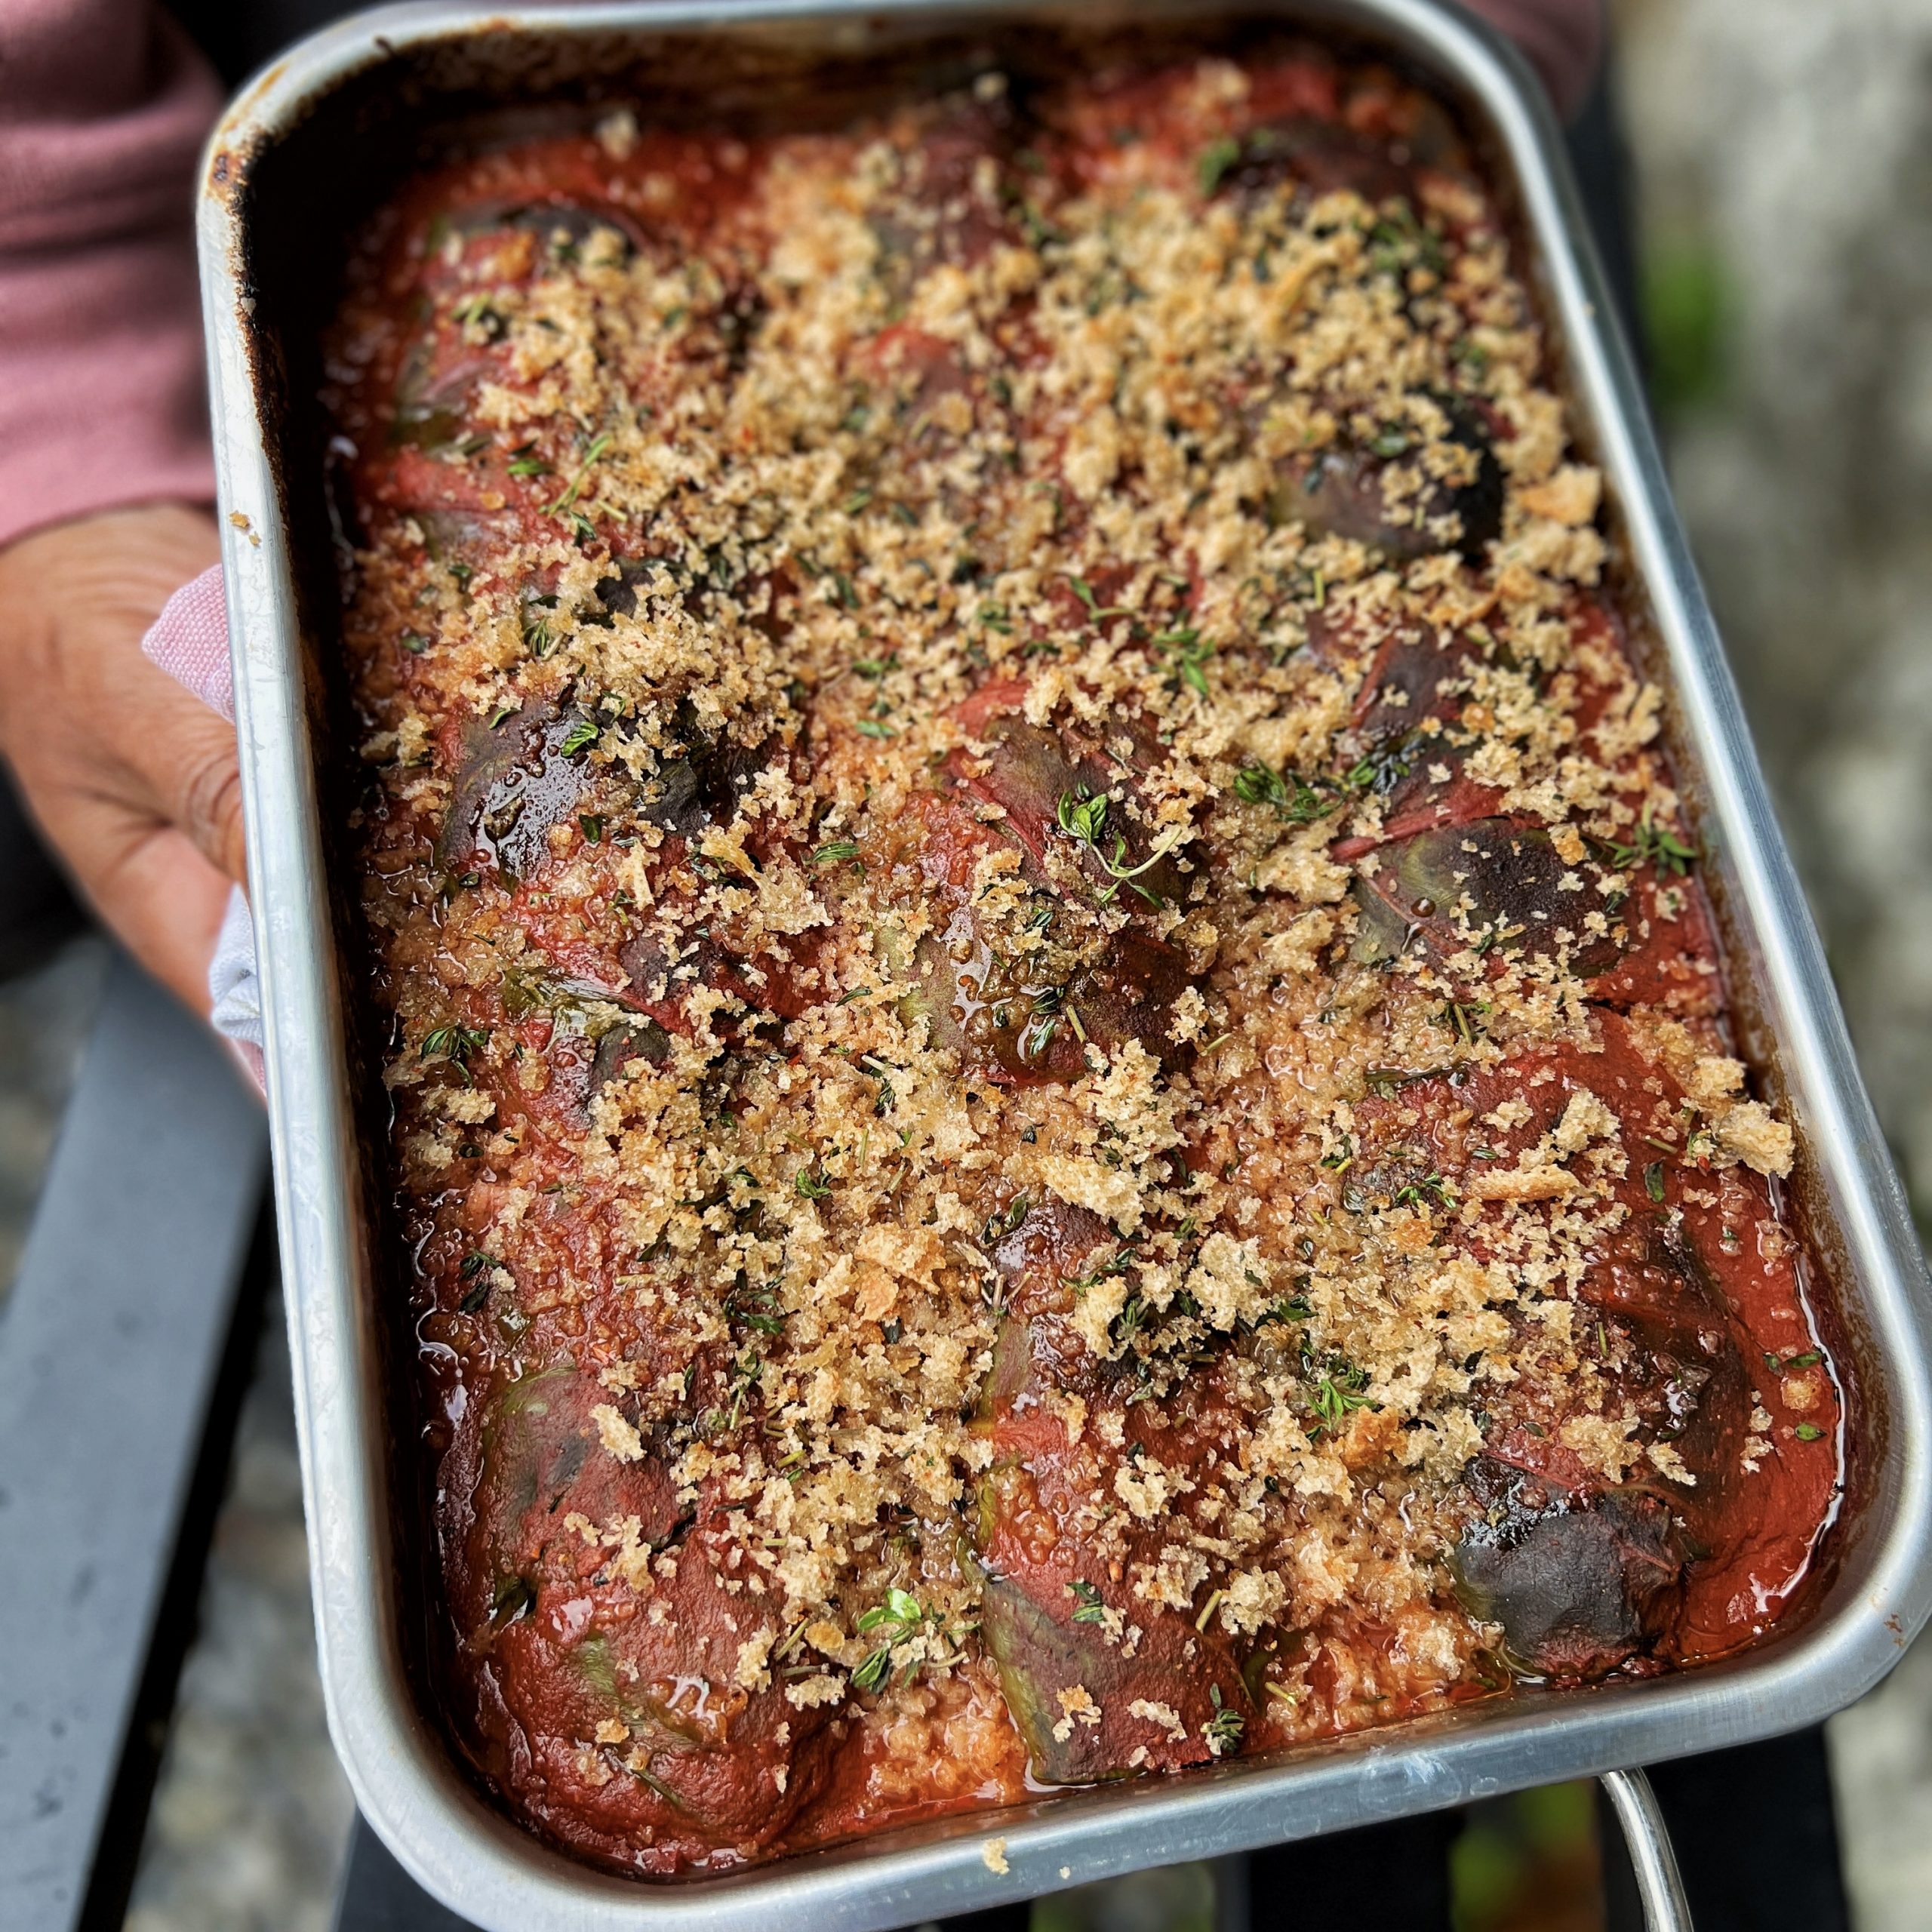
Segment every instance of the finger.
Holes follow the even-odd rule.
[[[6,553],[9,569],[17,580],[57,584],[69,611],[94,611],[122,620],[136,637],[149,626],[172,592],[220,559],[220,543],[215,522],[206,512],[181,504],[166,503],[107,512],[48,528],[20,540]]]
[[[156,826],[129,844],[98,890],[84,878],[81,881],[110,928],[147,969],[195,1013],[206,1018],[210,1011],[209,970],[233,884],[183,835],[172,827]]]
[[[70,755],[62,761],[66,782],[177,826],[214,867],[237,883],[245,883],[245,854],[240,781],[233,726],[137,651],[130,649],[86,668],[88,688],[72,693],[69,707],[99,720],[97,739],[87,746],[85,761]]]
[[[170,690],[153,704],[155,731],[137,744],[122,746],[122,755],[144,784],[159,815],[180,829],[210,865],[238,884],[246,883],[245,841],[236,741],[233,727],[158,670],[152,672]]]
[[[35,814],[82,891],[102,919],[143,964],[191,1008],[205,1017],[211,1005],[207,976],[232,884],[182,832],[118,795],[61,788],[31,800]]]
[[[182,505],[161,505],[98,516],[39,533],[0,553],[0,586],[14,592],[0,606],[19,608],[26,620],[16,644],[5,735],[12,757],[32,790],[88,790],[122,795],[128,803],[178,824],[211,863],[239,883],[245,869],[239,785],[232,726],[142,654],[140,639],[169,595],[219,554],[213,520]]]

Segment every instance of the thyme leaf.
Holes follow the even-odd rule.
[[[1070,1593],[1076,1598],[1078,1606],[1073,1612],[1072,1620],[1075,1623],[1099,1624],[1106,1621],[1106,1608],[1098,1587],[1084,1580],[1077,1580],[1067,1586]]]
[[[1223,1704],[1219,1684],[1211,1684],[1210,1697],[1215,1709],[1203,1727],[1203,1736],[1212,1754],[1217,1758],[1238,1749],[1246,1722],[1241,1713]]]
[[[1631,844],[1611,844],[1607,849],[1612,864],[1621,872],[1644,863],[1651,863],[1662,873],[1682,877],[1701,855],[1697,848],[1684,842],[1669,829],[1655,823],[1647,807]]]
[[[1238,140],[1225,135],[1211,143],[1198,158],[1196,171],[1201,191],[1205,197],[1215,194],[1227,172],[1239,162],[1241,151]]]
[[[1257,760],[1241,768],[1234,781],[1236,795],[1245,803],[1269,807],[1285,823],[1309,824],[1336,811],[1338,800],[1323,798],[1315,787],[1294,771],[1280,771]]]
[[[578,469],[555,498],[543,506],[542,513],[550,515],[562,515],[575,504],[591,469],[608,450],[612,440],[608,432],[599,434],[588,446]]]

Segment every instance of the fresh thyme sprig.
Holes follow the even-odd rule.
[[[488,1044],[488,1032],[460,1024],[452,1024],[432,1029],[423,1039],[419,1056],[424,1060],[444,1058],[460,1066],[466,1066],[470,1055]]]
[[[1341,785],[1351,793],[1386,795],[1410,776],[1415,762],[1411,737],[1378,743],[1340,777]]]
[[[1212,197],[1227,172],[1241,160],[1241,143],[1232,137],[1223,136],[1210,144],[1198,158],[1196,165],[1197,177],[1202,195]]]
[[[937,1612],[930,1612],[911,1594],[896,1587],[888,1589],[883,1602],[863,1613],[857,1620],[857,1629],[860,1635],[881,1632],[881,1641],[852,1672],[852,1683],[859,1688],[876,1692],[882,1690],[892,1674],[894,1650],[918,1635],[930,1621],[937,1629],[941,1622]],[[917,1660],[906,1666],[906,1680],[909,1681]]]
[[[1279,771],[1258,760],[1243,768],[1236,776],[1234,786],[1237,796],[1247,803],[1270,807],[1284,823],[1311,823],[1331,814],[1338,808],[1339,798],[1324,797],[1315,787],[1294,771]]]
[[[588,446],[579,467],[555,498],[543,506],[542,513],[547,515],[560,515],[568,510],[576,502],[592,468],[607,451],[613,438],[607,432],[598,435]]]
[[[469,1064],[471,1056],[487,1046],[489,1038],[488,1032],[457,1023],[432,1029],[424,1036],[419,1051],[419,1057],[424,1060],[443,1060],[451,1066],[465,1086],[473,1084]]]
[[[1077,1607],[1072,1613],[1072,1623],[1097,1624],[1106,1623],[1106,1607],[1097,1586],[1084,1580],[1077,1580],[1066,1587],[1076,1599]]]
[[[1170,853],[1179,841],[1180,832],[1171,830],[1157,843],[1145,860],[1130,868],[1123,863],[1128,847],[1123,834],[1115,832],[1111,857],[1102,848],[1110,801],[1105,794],[1091,795],[1084,786],[1062,793],[1057,804],[1057,823],[1061,831],[1091,851],[1115,881],[1099,895],[1101,904],[1112,900],[1121,884],[1128,885],[1157,909],[1164,902],[1158,894],[1137,881]]]
[[[1239,1712],[1224,1704],[1219,1684],[1211,1684],[1211,1698],[1214,1709],[1204,1727],[1203,1735],[1212,1755],[1218,1758],[1238,1748],[1244,1729],[1245,1719]]]
[[[1647,807],[1631,844],[1611,843],[1607,849],[1612,864],[1618,871],[1628,870],[1645,862],[1654,864],[1660,872],[1683,877],[1700,856],[1698,848],[1685,843],[1669,829],[1657,824]]]
[[[1215,652],[1215,645],[1201,638],[1198,631],[1191,626],[1180,626],[1161,632],[1151,641],[1163,657],[1171,657],[1176,678],[1204,699],[1212,696],[1205,668]]]
[[[1366,1371],[1337,1360],[1317,1379],[1313,1402],[1320,1420],[1315,1433],[1337,1431],[1351,1412],[1374,1405],[1365,1392],[1369,1379]]]
[[[1088,623],[1097,624],[1115,619],[1133,617],[1135,614],[1130,608],[1118,605],[1102,606],[1091,585],[1083,577],[1069,574],[1067,577],[1068,583],[1085,609]]]

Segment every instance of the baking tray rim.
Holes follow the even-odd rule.
[[[752,1932],[777,1912],[857,1932],[1038,1895],[1071,1883],[1448,1805],[1481,1795],[1742,1742],[1820,1720],[1879,1681],[1932,1609],[1932,1300],[1909,1214],[1856,1068],[1819,943],[1782,841],[1577,202],[1551,111],[1520,57],[1481,22],[1430,0],[1240,0],[1208,11],[1175,0],[1122,0],[1081,20],[1267,15],[1355,30],[1392,42],[1475,106],[1515,177],[1546,300],[1566,348],[1570,401],[1583,411],[1671,672],[1683,743],[1697,764],[1705,832],[1753,946],[1752,970],[1792,1112],[1844,1260],[1840,1298],[1857,1311],[1885,1391],[1884,1466],[1860,1514],[1875,1524],[1803,1626],[1715,1666],[1640,1684],[1474,1709],[1181,1777],[1067,1794],[998,1812],[959,1815],[722,1875],[645,1884],[584,1865],[499,1815],[469,1783],[414,1700],[397,1632],[380,1375],[354,1184],[357,1168],[287,522],[257,382],[245,268],[249,164],[358,72],[405,51],[492,32],[580,37],[866,23],[996,26],[1074,12],[1063,0],[612,0],[558,11],[421,0],[351,17],[301,42],[240,93],[209,142],[197,220],[254,910],[260,948],[270,1119],[320,1662],[331,1734],[364,1816],[420,1883],[490,1932],[523,1932],[556,1918],[592,1932],[659,1920],[702,1932]]]

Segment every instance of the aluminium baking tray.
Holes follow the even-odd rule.
[[[1780,838],[1546,103],[1521,60],[1488,29],[1432,0],[747,0],[487,9],[436,2],[365,14],[306,41],[243,91],[211,140],[198,214],[251,872],[266,1014],[268,1092],[321,1671],[334,1739],[365,1817],[423,1885],[491,1932],[660,1926],[724,1932],[789,1924],[871,1932],[1167,1862],[1213,1855],[1737,1743],[1818,1721],[1881,1678],[1932,1609],[1932,1297],[1906,1207],[1855,1066],[1820,945]],[[1851,1472],[1826,1571],[1804,1606],[1751,1650],[1691,1672],[1573,1692],[1529,1694],[1315,1746],[937,1821],[728,1875],[647,1883],[589,1867],[513,1823],[478,1789],[438,1727],[426,1692],[423,1526],[401,1466],[414,1432],[402,1351],[383,1321],[383,1216],[351,976],[328,773],[340,733],[329,668],[337,622],[314,359],[342,235],[441,125],[491,116],[502,132],[554,124],[558,103],[623,97],[668,115],[756,113],[792,91],[824,94],[865,75],[949,72],[968,54],[1158,29],[1201,41],[1259,20],[1340,35],[1389,57],[1456,102],[1512,218],[1586,455],[1603,467],[1613,541],[1640,652],[1667,688],[1668,731],[1728,954],[1742,1051],[1798,1132],[1792,1202],[1823,1266],[1821,1315],[1850,1397]],[[1004,1841],[1004,1872],[982,1857],[995,1835]]]

